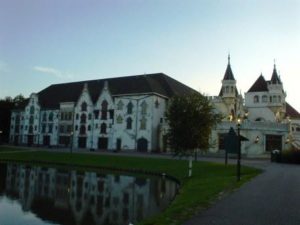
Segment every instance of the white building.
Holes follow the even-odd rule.
[[[38,93],[33,93],[24,106],[20,106],[12,112],[10,135],[10,142],[16,144],[30,145],[61,146],[73,148],[120,150],[120,149],[143,151],[166,151],[164,122],[165,112],[169,98],[175,95],[181,95],[189,93],[194,90],[164,74],[163,73],[113,78],[51,85]]]
[[[249,141],[243,141],[241,145],[242,154],[253,156],[267,154],[271,151],[276,149],[281,150],[293,147],[298,149],[300,145],[300,114],[285,101],[286,95],[280,78],[277,73],[275,64],[270,81],[266,81],[262,74],[259,77],[245,94],[245,102],[243,102],[242,95],[237,92],[236,81],[231,70],[230,57],[228,57],[228,65],[222,83],[221,90],[219,96],[211,97],[212,102],[217,112],[222,113],[224,120],[213,130],[210,141],[213,145],[209,151],[213,152],[225,151],[224,139],[231,126],[236,130],[237,126],[236,123],[238,118],[242,121],[240,127],[241,135],[247,138]]]

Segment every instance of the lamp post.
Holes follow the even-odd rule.
[[[240,162],[241,158],[241,141],[240,132],[241,120],[239,117],[237,120],[237,135],[238,141],[237,145],[238,143],[238,148],[237,163],[237,181],[240,181],[240,174],[241,166]]]

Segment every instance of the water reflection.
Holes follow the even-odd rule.
[[[66,225],[82,225],[86,224],[91,225],[122,225],[135,222],[159,212],[166,207],[176,194],[177,186],[174,182],[169,180],[155,177],[147,178],[136,177],[121,175],[106,174],[95,172],[82,172],[36,166],[29,166],[17,164],[0,164],[0,209],[8,202],[4,200],[9,198],[11,202],[17,202],[21,205],[23,214],[29,212],[48,223]],[[4,223],[1,220],[5,218],[0,218],[0,225]],[[20,213],[19,217],[25,216]]]

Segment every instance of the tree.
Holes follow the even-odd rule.
[[[14,98],[8,96],[3,99],[0,99],[0,131],[2,131],[2,133],[0,135],[0,142],[8,142],[9,138],[10,123],[11,111],[13,109],[21,104],[23,104],[25,100],[25,99],[21,94],[19,95],[18,95]]]
[[[192,155],[199,149],[206,151],[209,147],[209,137],[211,133],[211,129],[221,120],[221,115],[214,112],[214,109],[207,97],[199,93],[192,93],[187,95],[181,96],[176,96],[171,99],[168,109],[166,113],[166,118],[168,122],[169,126],[168,135],[168,142],[173,152],[177,155],[181,155],[190,156],[190,167],[192,164]]]

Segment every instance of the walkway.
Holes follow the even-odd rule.
[[[226,197],[218,202],[210,208],[183,224],[186,225],[300,225],[300,166],[296,165],[290,165],[271,163],[266,163],[255,166],[265,167],[266,171],[248,183],[244,185],[234,193]]]

